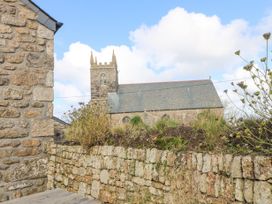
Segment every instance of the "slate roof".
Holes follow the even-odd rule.
[[[153,83],[131,84],[127,84],[119,85],[117,93],[108,93],[108,100],[110,107],[110,113],[119,113],[140,112],[147,111],[170,110],[198,109],[219,108],[223,108],[222,104],[214,86],[211,80],[198,80],[194,81],[183,81],[165,82]]]
[[[56,20],[43,10],[36,4],[33,1],[29,0],[21,0],[22,4],[23,3],[30,9],[36,13],[38,17],[37,16],[37,21],[48,28],[49,29],[55,32],[57,32],[57,31],[63,24],[59,22]]]

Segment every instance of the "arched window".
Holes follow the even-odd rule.
[[[102,85],[106,85],[106,74],[104,73],[103,72],[100,76],[100,84]]]
[[[161,118],[163,120],[169,120],[170,118],[170,116],[168,114],[164,114]]]
[[[126,116],[122,119],[122,123],[125,124],[129,123],[130,121],[130,117]]]

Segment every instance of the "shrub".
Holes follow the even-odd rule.
[[[143,124],[143,121],[140,116],[137,115],[133,117],[130,119],[130,124],[134,126],[138,126]]]
[[[171,119],[165,118],[158,120],[155,124],[154,126],[154,130],[158,131],[161,134],[163,134],[167,129],[172,128],[176,128],[178,127],[178,123],[175,121]]]
[[[105,140],[110,132],[110,122],[109,117],[107,113],[107,109],[105,105],[97,103],[98,104],[88,104],[86,105],[81,103],[79,109],[74,109],[66,114],[71,122],[71,123],[66,132],[65,136],[67,140],[79,142],[83,147],[89,147],[95,145],[104,144]]]
[[[187,141],[179,137],[160,137],[156,139],[155,142],[156,147],[162,150],[180,151],[182,151],[186,149],[187,145]]]
[[[197,130],[203,130],[205,133],[205,145],[209,150],[213,150],[217,144],[221,143],[221,136],[226,135],[227,130],[228,132],[228,127],[223,117],[219,116],[218,116],[213,112],[209,110],[207,110],[202,112],[197,116],[196,120],[192,122],[192,127],[196,129]]]
[[[230,139],[231,141],[234,137],[234,141],[237,141],[237,136],[240,141],[239,145],[243,145],[241,144],[244,143],[244,147],[246,146],[255,150],[271,154],[272,152],[272,83],[272,72],[269,67],[271,60],[268,54],[269,47],[268,46],[271,35],[270,33],[264,33],[263,36],[266,42],[266,56],[260,59],[260,63],[256,63],[253,61],[248,61],[243,58],[240,54],[241,54],[240,49],[234,53],[247,63],[244,67],[244,69],[250,76],[252,82],[254,83],[255,87],[249,86],[245,81],[241,81],[238,83],[230,83],[233,87],[233,91],[239,98],[244,107],[243,108],[239,108],[236,106],[243,116],[244,117],[240,119],[232,118],[233,127],[234,131]],[[225,93],[228,94],[228,90],[225,90]]]

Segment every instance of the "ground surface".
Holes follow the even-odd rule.
[[[70,193],[60,189],[56,189],[52,190],[36,194],[17,199],[5,202],[2,203],[5,204],[100,204],[102,203],[98,201],[93,199],[84,198],[84,197],[74,193]]]

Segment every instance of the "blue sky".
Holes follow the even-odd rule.
[[[211,76],[214,82],[222,101],[226,100],[222,94],[222,90],[226,88],[229,84],[217,82],[248,77],[241,69],[243,63],[232,54],[236,49],[241,49],[244,56],[250,59],[262,55],[263,44],[261,36],[262,32],[270,32],[272,23],[272,1],[264,0],[230,0],[226,1],[210,0],[143,0],[133,1],[117,0],[113,1],[99,0],[80,0],[76,1],[66,0],[34,0],[39,6],[59,21],[65,24],[55,35],[55,51],[56,55],[55,66],[55,115],[60,116],[72,106],[81,101],[90,101],[89,68],[89,58],[91,51],[97,56],[99,61],[109,61],[113,48],[116,52],[120,74],[120,83],[131,83],[159,81],[202,79]]]

